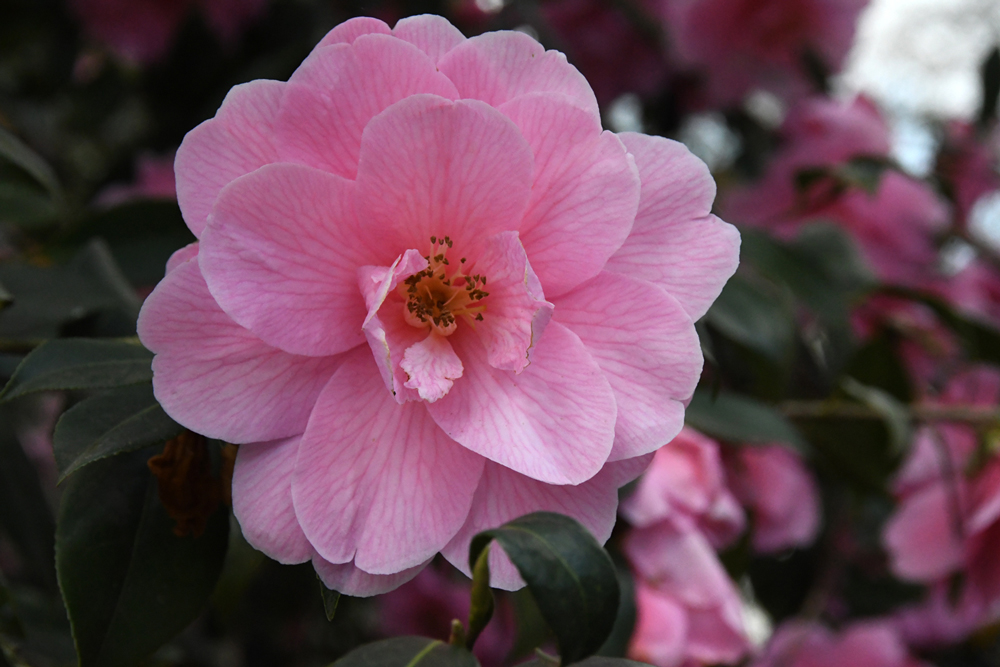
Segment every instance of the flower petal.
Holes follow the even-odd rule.
[[[300,165],[274,164],[262,168],[231,183],[221,193],[203,237],[199,261],[210,290],[225,312],[268,344],[294,354],[325,356],[343,352],[365,342],[362,329],[367,310],[356,280],[357,267],[372,262],[374,253],[365,251],[364,228],[354,213],[352,182]]]
[[[690,318],[677,301],[655,285],[616,274],[604,272],[566,295],[556,299],[556,319],[578,335],[612,386],[618,407],[615,443],[610,460],[635,457],[658,449],[675,437],[683,427],[684,403],[692,394],[701,374],[703,359],[699,339]]]
[[[191,259],[196,259],[199,251],[199,245],[197,241],[183,247],[172,253],[166,264],[166,273],[168,273],[178,266]]]
[[[960,530],[954,493],[960,492],[956,486],[942,481],[930,485],[906,499],[887,523],[883,533],[883,541],[892,558],[892,569],[898,576],[917,581],[932,581],[942,579],[963,565],[965,557],[964,546],[958,535]]]
[[[540,283],[534,273],[516,232],[503,232],[487,240],[482,253],[471,270],[488,278],[484,287],[490,295],[483,302],[486,307],[484,321],[475,328],[486,350],[488,362],[495,368],[519,373],[528,365],[530,351],[535,342],[539,340],[552,315],[553,305],[545,300]]]
[[[201,434],[235,443],[263,442],[302,434],[315,400],[340,363],[340,357],[305,357],[292,355],[269,346],[231,320],[213,299],[195,261],[187,261],[171,271],[145,301],[138,320],[138,333],[143,344],[156,354],[153,363],[155,396],[166,412],[181,424]]]
[[[607,460],[613,442],[616,411],[614,395],[608,382],[577,336],[560,324],[551,321],[544,335],[535,345],[531,364],[519,375],[493,368],[486,362],[486,353],[476,336],[454,335],[452,343],[466,368],[463,377],[444,398],[426,407],[435,420],[449,436],[474,452],[532,478],[552,484],[578,484],[594,476]]]
[[[538,511],[556,512],[570,516],[581,522],[602,545],[608,540],[614,527],[618,502],[618,476],[612,472],[602,471],[591,479],[577,486],[547,484],[517,473],[503,466],[488,461],[485,468],[465,524],[441,553],[465,575],[470,575],[468,560],[470,542],[478,532],[500,526],[518,517]],[[491,586],[514,591],[523,586],[524,582],[500,547],[493,547],[490,556]]]
[[[715,195],[715,184],[706,166],[681,144],[667,139],[632,133],[619,134],[628,151],[635,157],[642,183],[641,200],[632,233],[606,265],[607,270],[650,281],[660,286],[679,301],[694,321],[706,312],[738,265],[740,240],[738,231],[732,226],[709,214]]]
[[[440,70],[454,82],[463,98],[479,99],[496,108],[520,95],[535,92],[553,92],[567,95],[596,118],[601,118],[596,97],[583,75],[568,62],[564,54],[556,51],[546,51],[542,45],[526,34],[514,31],[497,31],[482,34],[467,40],[450,51],[438,64]]]
[[[411,580],[430,563],[430,560],[418,565],[396,573],[379,575],[366,572],[357,567],[353,563],[337,564],[331,563],[317,555],[313,557],[313,565],[319,577],[326,587],[352,597],[369,597],[389,592]]]
[[[390,35],[391,31],[387,24],[376,18],[360,16],[352,18],[338,25],[329,31],[317,45],[314,51],[323,47],[338,44],[351,44],[360,37],[369,34],[379,34]]]
[[[399,403],[420,398],[418,392],[405,386],[409,378],[400,365],[407,349],[421,341],[426,335],[426,331],[409,325],[402,316],[404,304],[395,292],[399,282],[428,266],[428,261],[412,248],[396,259],[390,267],[365,266],[358,269],[358,285],[369,309],[363,325],[363,330],[386,387]]]
[[[408,347],[399,366],[410,377],[405,383],[405,387],[417,390],[421,399],[429,402],[433,402],[445,396],[453,385],[455,380],[462,376],[463,365],[446,338],[432,331],[424,340]]]
[[[424,562],[447,544],[465,521],[485,460],[449,439],[429,417],[422,403],[397,404],[384,388],[368,350],[359,349],[348,354],[318,400],[300,446],[292,488],[294,506],[305,533],[321,557],[337,564],[351,562],[370,574],[392,574]]]
[[[621,141],[613,133],[601,131],[600,119],[576,105],[563,94],[535,93],[518,97],[502,106],[500,110],[518,125],[535,154],[535,175],[531,200],[519,230],[522,242],[548,296],[556,296],[597,275],[628,236],[632,228],[640,198],[639,172]]]
[[[384,232],[386,242],[398,248],[424,248],[430,245],[429,237],[449,235],[454,240],[454,255],[476,257],[483,240],[501,231],[516,229],[530,195],[533,165],[532,152],[515,125],[496,110],[476,100],[451,101],[430,95],[416,95],[397,103],[373,119],[364,130],[358,171],[359,213],[375,228]]]
[[[635,529],[626,536],[623,550],[639,576],[659,590],[675,597],[689,606],[708,607],[724,602],[729,596],[734,595],[733,583],[720,563],[712,546],[698,530],[684,527],[668,519],[647,528]]]
[[[277,81],[257,80],[233,87],[227,95],[215,116],[188,132],[177,151],[175,164],[177,199],[185,221],[195,237],[200,237],[219,192],[234,179],[278,159],[277,152],[272,139],[273,125],[286,83]]]
[[[440,16],[425,14],[423,15],[406,17],[398,21],[392,31],[393,36],[413,44],[430,57],[436,65],[443,56],[466,40],[465,36],[447,20]]]
[[[244,445],[239,448],[233,473],[232,486],[233,511],[241,527],[244,536],[251,545],[269,557],[283,564],[303,563],[312,557],[313,550],[296,518],[292,502],[291,482],[301,435],[284,440]]]
[[[436,69],[432,60],[415,46],[405,41],[386,35],[377,34],[358,37],[352,45],[341,44],[315,50],[294,73],[288,84],[275,125],[281,158],[299,162],[351,179],[356,175],[363,130],[372,118],[394,103],[414,94],[427,93],[453,99],[458,97],[454,85]]]

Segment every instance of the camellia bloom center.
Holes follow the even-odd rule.
[[[457,317],[465,317],[473,327],[475,320],[482,321],[486,306],[479,302],[490,295],[484,288],[488,279],[480,274],[466,275],[463,271],[467,259],[462,256],[458,269],[452,268],[447,255],[453,244],[449,236],[440,237],[431,236],[431,253],[423,258],[428,262],[428,267],[405,279],[399,289],[406,302],[404,313],[407,323],[417,328],[428,328],[440,335],[449,336],[457,330]]]

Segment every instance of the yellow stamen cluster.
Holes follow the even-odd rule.
[[[427,268],[405,279],[400,287],[401,293],[406,300],[404,315],[409,324],[419,327],[428,326],[446,337],[457,329],[457,317],[464,316],[471,325],[476,321],[482,321],[486,306],[478,302],[490,295],[485,289],[487,278],[479,274],[465,275],[461,267],[449,274],[450,263],[447,254],[454,242],[447,236],[430,236],[431,250],[425,258],[428,262]],[[459,260],[461,265],[466,264],[466,257]]]

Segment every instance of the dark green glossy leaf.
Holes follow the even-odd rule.
[[[0,312],[0,338],[17,339],[42,339],[76,335],[101,336],[131,336],[135,334],[135,321],[141,304],[132,287],[118,269],[107,246],[101,240],[87,243],[68,263],[43,267],[21,261],[0,262],[0,281],[13,297],[15,301]]]
[[[150,382],[152,378],[151,362],[153,355],[138,343],[85,339],[58,339],[45,342],[29,354],[19,366],[0,396],[0,400],[9,400],[31,393],[41,391],[92,389],[109,388]]]
[[[50,590],[55,591],[54,552],[54,520],[34,467],[25,454],[16,436],[14,421],[16,417],[12,408],[7,405],[0,413],[0,527],[12,541],[24,564],[31,581]]]
[[[616,619],[620,596],[615,568],[608,554],[586,529],[572,518],[550,512],[537,512],[514,520],[498,528],[478,533],[470,544],[469,566],[475,567],[482,551],[494,540],[503,548],[525,581],[543,616],[558,639],[563,666],[580,661],[596,652],[609,636]]]
[[[707,314],[705,321],[725,336],[765,355],[773,360],[781,361],[787,359],[792,352],[795,334],[791,296],[779,290],[738,275],[731,278]]]
[[[19,638],[24,636],[24,629],[17,615],[13,597],[8,588],[1,572],[0,575],[0,635],[4,635],[10,637]]]
[[[325,615],[328,621],[333,621],[342,594],[337,591],[330,590],[321,582],[319,583],[321,596],[323,603]]]
[[[11,224],[24,228],[43,227],[57,222],[60,211],[58,206],[47,193],[35,186],[17,182],[0,182],[0,222]]]
[[[53,197],[59,197],[62,191],[55,173],[48,163],[19,139],[4,128],[0,126],[0,156],[22,169],[30,175],[40,184],[46,188]]]
[[[177,537],[173,532],[174,523],[158,499],[157,485],[146,464],[156,447],[109,458],[89,465],[70,478],[61,501],[56,536],[59,580],[72,628],[81,667],[123,667],[135,665],[184,628],[201,612],[220,574],[228,543],[229,513],[221,509],[211,517],[202,536]]]
[[[166,262],[174,251],[196,240],[184,222],[177,203],[171,200],[140,200],[128,202],[100,212],[86,220],[61,242],[71,247],[93,238],[101,238],[106,242],[123,273],[133,285],[142,286],[155,284],[163,277]]]
[[[853,302],[860,293],[874,285],[874,278],[865,264],[853,242],[841,229],[827,224],[815,223],[805,227],[794,242],[786,243],[776,240],[771,236],[756,230],[742,230],[741,258],[771,280],[788,286],[803,305],[827,321],[840,321],[847,317]]]
[[[796,428],[782,415],[768,405],[748,397],[723,391],[714,396],[709,391],[697,390],[687,409],[685,417],[687,423],[706,434],[719,439],[739,443],[784,443],[800,447],[804,446],[803,438]]]
[[[336,667],[479,667],[478,662],[472,653],[462,648],[451,646],[441,641],[422,637],[397,637],[376,642],[359,647],[332,664]]]
[[[154,397],[151,384],[144,384],[117,388],[83,400],[65,412],[56,425],[53,441],[56,462],[61,481],[85,465],[104,458],[166,441],[179,435],[184,428],[167,416]]]

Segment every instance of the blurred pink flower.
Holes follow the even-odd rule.
[[[724,213],[735,221],[769,229],[779,236],[792,237],[804,223],[819,221],[834,222],[853,236],[880,279],[886,282],[914,287],[938,286],[944,279],[938,270],[937,236],[947,229],[950,210],[929,186],[893,170],[883,171],[873,193],[860,184],[839,184],[830,178],[819,178],[808,186],[798,182],[800,175],[818,169],[836,170],[854,157],[873,156],[883,158],[888,149],[887,133],[875,110],[866,102],[860,99],[849,105],[829,100],[812,100],[804,102],[790,114],[782,129],[783,144],[760,182],[733,191],[723,204]]]
[[[174,152],[165,155],[141,154],[136,158],[134,178],[132,184],[117,184],[109,186],[100,192],[94,202],[101,206],[113,206],[137,199],[176,199],[176,190],[174,172]]]
[[[445,568],[429,566],[411,581],[377,599],[377,605],[381,630],[387,636],[417,635],[445,640],[449,637],[452,619],[458,619],[465,623],[469,613],[471,583],[467,578],[456,578],[454,570],[448,572]],[[516,622],[513,609],[506,598],[497,595],[494,615],[475,644],[474,652],[483,667],[500,667],[514,647],[516,636]]]
[[[632,493],[622,502],[621,513],[631,525],[639,529],[652,528],[667,519],[696,528],[706,535],[714,547],[721,548],[733,542],[745,529],[745,517],[740,505],[728,488],[718,443],[691,428],[685,428],[678,436],[656,452],[650,465]]]
[[[637,625],[628,654],[634,658],[665,667],[696,662],[705,664],[737,662],[749,649],[749,641],[744,633],[740,597],[714,552],[735,540],[745,528],[743,512],[726,487],[718,443],[687,427],[681,434],[660,450],[630,496],[622,502],[621,513],[632,525],[622,548],[637,577]]]
[[[669,71],[665,54],[657,42],[656,33],[660,26],[649,25],[647,32],[640,31],[633,19],[618,8],[600,0],[550,0],[540,4],[540,11],[560,43],[564,45],[571,60],[581,71],[590,83],[600,103],[605,106],[623,93],[635,93],[641,96],[648,96],[657,93],[665,83]],[[651,13],[651,9],[644,2],[637,5]]]
[[[741,447],[726,458],[728,483],[736,497],[749,511],[752,519],[751,541],[755,550],[762,553],[774,552],[789,548],[807,546],[815,539],[820,525],[820,511],[819,496],[814,479],[798,455],[787,447],[780,445],[761,446],[749,445]]]
[[[739,104],[747,94],[757,89],[767,90],[787,100],[803,97],[813,89],[806,66],[807,54],[818,59],[831,74],[839,70],[852,44],[858,15],[868,0],[660,0],[672,43],[681,60],[704,71],[709,95],[717,105]]]
[[[675,547],[666,551],[670,557],[690,557],[698,560],[684,562],[694,570],[674,573],[655,583],[638,581],[636,585],[636,626],[627,651],[630,658],[662,667],[679,667],[683,665],[736,664],[748,653],[749,644],[744,632],[739,595],[711,551],[697,533],[689,533],[687,538],[679,537]]]
[[[200,11],[208,24],[224,43],[232,43],[247,24],[262,13],[267,0],[70,0],[71,7],[91,37],[104,43],[121,57],[144,64],[156,62],[167,54],[184,19],[195,9]]]
[[[176,159],[178,198],[185,220],[200,242],[178,252],[139,316],[139,337],[154,353],[155,395],[172,418],[205,435],[241,444],[233,482],[234,511],[250,543],[281,562],[312,561],[329,587],[357,596],[386,591],[413,577],[439,550],[463,572],[472,535],[536,509],[574,515],[603,542],[612,533],[619,487],[639,474],[652,453],[682,429],[684,406],[700,376],[702,357],[693,321],[703,315],[737,265],[739,238],[735,229],[709,214],[716,189],[706,167],[679,144],[662,138],[602,132],[596,99],[583,77],[561,56],[519,32],[487,33],[468,40],[440,16],[402,19],[393,30],[377,19],[356,18],[331,30],[287,82],[256,81],[233,88],[216,115],[187,134]],[[512,589],[523,583],[504,555],[495,549],[491,568],[495,585]]]
[[[885,527],[883,538],[894,572],[903,579],[943,586],[954,573],[964,573],[964,585],[957,603],[946,614],[932,597],[911,621],[925,623],[939,622],[941,634],[953,633],[956,626],[968,629],[993,619],[987,612],[1000,601],[1000,565],[995,557],[1000,545],[1000,458],[996,454],[974,467],[978,437],[973,427],[959,423],[923,427],[916,435],[913,447],[894,483],[900,505]],[[956,376],[940,399],[945,404],[995,406],[1000,398],[1000,369],[981,367]],[[969,475],[966,471],[971,467],[978,470]]]
[[[774,635],[762,655],[751,663],[750,667],[914,667],[923,664],[912,657],[891,624],[880,622],[858,622],[846,628],[837,634],[815,623],[794,621],[783,624]]]

